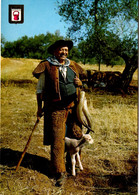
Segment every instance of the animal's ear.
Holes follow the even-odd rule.
[[[89,144],[93,144],[94,141],[91,137],[89,140]]]

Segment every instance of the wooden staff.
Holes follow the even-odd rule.
[[[17,165],[16,170],[17,171],[20,165],[27,150],[32,137],[33,133],[37,126],[40,120],[41,119],[37,119],[35,123],[34,127],[30,135],[26,145],[20,159]]]

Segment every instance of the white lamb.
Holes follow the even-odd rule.
[[[75,158],[77,155],[77,159],[79,163],[79,166],[80,170],[83,170],[83,168],[80,157],[79,152],[82,147],[86,144],[88,143],[91,144],[94,142],[92,138],[89,134],[83,134],[82,138],[80,140],[68,138],[69,137],[65,137],[65,145],[66,151],[70,153],[72,166],[72,175],[75,176],[76,176],[75,168],[76,162],[76,158]]]

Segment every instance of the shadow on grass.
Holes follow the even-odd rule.
[[[11,79],[7,80],[1,79],[1,83],[5,84],[6,83],[10,83],[19,84],[30,83],[34,83],[34,81],[27,79],[21,79],[15,80]]]
[[[9,86],[13,85],[11,86],[23,87],[27,87],[31,86],[36,87],[36,82],[28,79],[23,79],[13,80],[11,79],[7,80],[1,79],[1,84],[2,88],[4,86]]]
[[[51,170],[50,161],[46,158],[45,158],[35,155],[27,153],[26,153],[22,161],[20,166],[34,170],[38,171],[39,172],[46,175],[46,176],[51,177]],[[18,163],[21,156],[22,152],[17,151],[9,149],[10,148],[2,148],[0,151],[0,156],[1,158],[0,162],[1,164],[6,166],[11,167],[17,166]]]
[[[81,186],[85,188],[92,189],[93,193],[100,194],[115,194],[124,193],[137,194],[137,160],[129,160],[128,163],[133,167],[133,171],[131,175],[131,173],[121,174],[101,175],[100,173],[95,175],[94,174],[90,169],[84,167],[84,171],[78,173],[76,178],[73,179],[75,180],[77,186]],[[50,178],[52,178],[51,171],[52,171],[51,166],[51,162],[46,158],[39,156],[27,153],[26,153],[24,157],[20,166],[24,167],[28,169],[36,170],[36,171],[45,175]],[[17,151],[9,149],[10,148],[3,148],[0,150],[1,164],[4,166],[12,167],[16,167],[18,163],[21,156],[22,152]],[[73,184],[73,180],[70,176],[67,181],[69,185],[70,179],[72,184]]]
[[[80,183],[82,187],[83,186],[90,187],[91,189],[92,185],[94,187],[93,192],[97,194],[117,194],[124,193],[137,194],[137,173],[127,174],[116,174],[114,173],[110,175],[104,175],[98,174],[94,175],[92,171],[91,173],[90,170],[85,168],[84,171],[79,174],[79,177],[77,174],[77,180],[76,178],[77,183]]]

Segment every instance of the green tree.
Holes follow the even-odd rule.
[[[79,53],[78,47],[73,47],[69,53],[68,57],[73,60],[77,62],[80,62],[81,60],[80,55],[80,51]]]
[[[48,32],[44,35],[45,34],[35,35],[34,37],[30,37],[24,36],[20,38],[16,41],[12,42],[3,42],[2,56],[5,57],[9,57],[26,58],[42,59],[46,59],[47,58],[49,54],[48,55],[47,49],[52,43],[59,39],[63,39],[62,35],[61,37],[59,31],[57,31],[53,34],[52,34]]]
[[[122,74],[122,78],[120,84],[125,92],[128,90],[128,87],[132,79],[132,77],[134,73],[138,67],[138,47],[137,49],[138,40],[135,34],[134,35],[132,34],[133,37],[125,36],[121,39],[120,39],[118,35],[112,34],[111,33],[110,38],[105,39],[104,35],[101,40],[100,38],[99,40],[106,50],[110,51],[113,56],[119,56],[124,60],[125,64],[125,68]],[[104,55],[104,59],[106,57],[105,53]],[[114,46],[113,44],[114,42]]]
[[[3,35],[2,33],[1,38],[1,47],[3,48],[5,44],[6,40],[4,36]]]
[[[87,41],[83,40],[78,44],[78,48],[80,53],[80,58],[82,62],[84,65],[90,61],[91,60],[89,59],[94,57],[94,52],[90,49],[94,47],[91,45],[90,44],[87,40],[85,40]]]
[[[90,53],[94,52],[99,65],[102,59],[108,61],[108,56],[114,57],[119,56],[123,58],[126,65],[123,74],[121,83],[122,83],[121,87],[126,91],[132,78],[134,72],[137,68],[137,43],[136,39],[137,35],[138,8],[138,0],[127,0],[129,1],[122,0],[116,1],[118,0],[104,0],[106,1],[98,0],[63,0],[62,2],[58,1],[59,7],[59,13],[66,21],[70,22],[71,26],[68,31],[70,36],[77,39],[84,39],[90,46],[92,42],[92,48],[90,48]],[[135,24],[134,28],[132,24]]]

